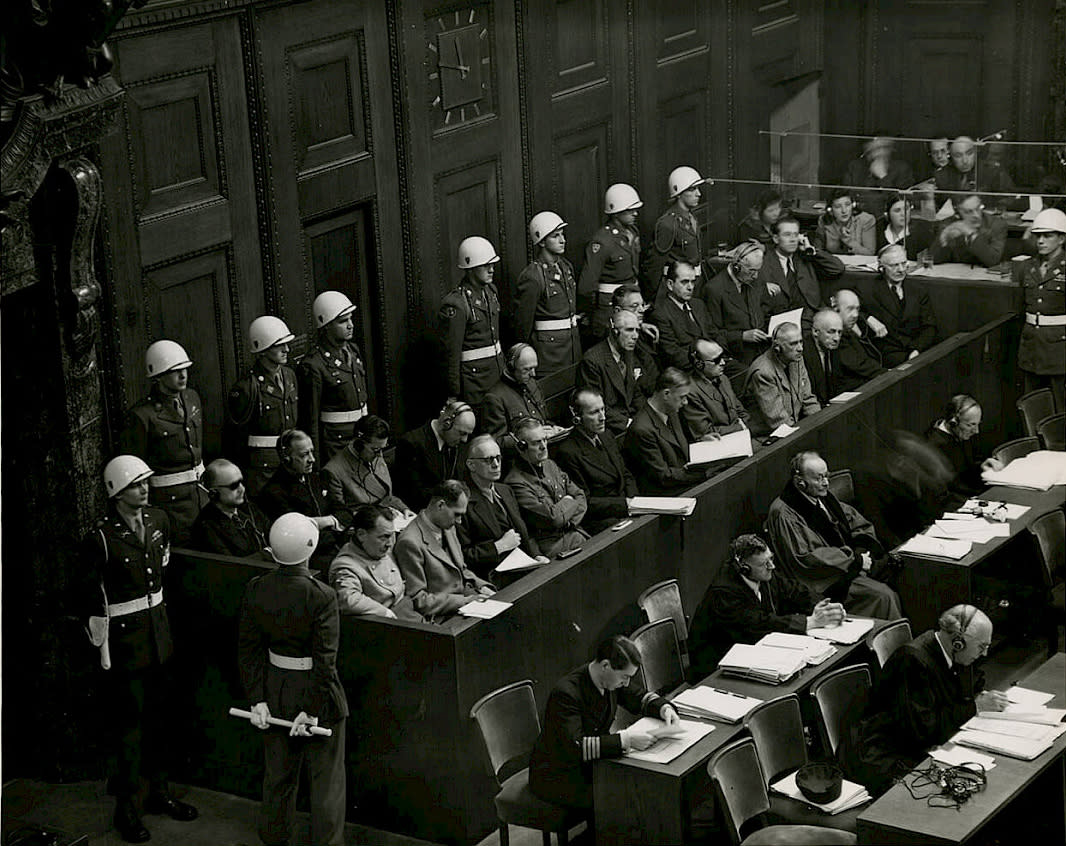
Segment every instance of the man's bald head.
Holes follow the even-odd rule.
[[[950,149],[950,153],[952,164],[959,172],[966,173],[972,170],[975,162],[975,143],[972,138],[965,136],[959,136],[952,143]]]
[[[836,311],[829,309],[823,309],[815,314],[812,323],[812,334],[819,346],[824,350],[832,350],[839,347],[843,329],[843,321]]]
[[[706,359],[712,359],[720,355],[723,351],[721,346],[717,343],[713,341],[704,339],[700,339],[695,342],[695,349],[700,356]]]
[[[941,615],[938,621],[938,627],[942,645],[949,649],[954,662],[964,666],[968,666],[987,654],[992,638],[993,625],[989,617],[974,605],[960,604],[950,608]]]
[[[208,463],[201,477],[200,484],[206,489],[210,490],[222,484],[229,484],[242,475],[239,467],[231,461],[224,458],[220,458]]]
[[[856,293],[849,289],[840,289],[832,299],[834,307],[841,319],[844,331],[850,331],[858,321],[861,303],[860,299]]]

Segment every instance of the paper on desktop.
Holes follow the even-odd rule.
[[[1051,741],[1066,731],[1066,726],[1056,726],[1006,719],[992,719],[980,716],[975,716],[966,721],[961,728],[967,730],[986,732],[1010,737],[1036,741]]]
[[[629,515],[654,514],[689,516],[694,512],[696,501],[695,497],[666,497],[636,496],[628,500]]]
[[[1046,450],[1039,450],[1013,461],[1001,470],[982,472],[982,478],[988,485],[1001,485],[1029,489],[1046,490],[1055,485],[1066,484],[1066,452]]]
[[[845,644],[854,644],[873,628],[875,620],[862,618],[848,618],[842,623],[836,626],[818,627],[807,631],[808,636]]]
[[[976,521],[938,520],[926,531],[928,535],[940,538],[967,540],[977,543],[986,543],[995,538],[1004,538],[1010,536],[1010,523],[990,523],[985,520]]]
[[[767,332],[772,337],[776,328],[783,323],[792,323],[799,327],[801,323],[803,308],[797,308],[770,316]]]
[[[699,441],[689,445],[689,466],[704,464],[720,460],[741,457],[747,457],[753,455],[750,433],[747,429],[743,429],[721,436],[718,440],[710,441]]]
[[[523,551],[520,547],[516,547],[501,561],[499,565],[495,568],[496,572],[507,572],[524,570],[539,566],[539,563],[533,558]]]
[[[972,548],[972,542],[968,540],[953,540],[933,537],[923,534],[918,534],[900,546],[897,551],[923,556],[929,556],[959,560],[968,555]]]
[[[1051,747],[1051,741],[1044,740],[1040,741],[1021,738],[990,732],[963,729],[950,739],[954,743],[994,752],[998,754],[1023,760],[1032,760]]]
[[[1030,689],[1014,685],[1007,689],[1006,694],[1008,699],[1011,703],[1031,705],[1045,705],[1054,698],[1054,694]]]
[[[512,606],[512,603],[485,598],[479,598],[462,606],[458,609],[458,613],[463,616],[484,619],[490,619],[498,615]]]
[[[822,663],[836,653],[835,647],[827,641],[809,636],[783,632],[772,632],[765,635],[758,641],[757,645],[767,646],[788,649],[793,649],[803,654],[808,664],[814,666]]]
[[[786,423],[783,423],[776,428],[769,436],[776,438],[784,438],[800,430],[799,429]]]
[[[1030,510],[1029,506],[993,501],[973,499],[968,499],[959,510],[961,512],[976,512],[990,508],[994,509],[1002,505],[1006,511],[1006,516],[1008,520],[1015,520],[1022,516]],[[985,506],[981,507],[980,502],[985,502]],[[976,513],[974,516],[978,517],[981,515]]]
[[[750,711],[764,700],[727,691],[723,691],[702,685],[698,685],[681,692],[672,698],[676,710],[688,712],[690,716],[720,720],[735,723],[740,721]]]
[[[655,763],[668,763],[681,754],[716,728],[711,724],[681,719],[679,724],[684,733],[677,737],[661,736],[647,749],[640,751],[627,752],[625,757]],[[662,729],[666,726],[663,721],[653,717],[644,717],[631,725],[628,731],[649,732]]]
[[[995,767],[994,757],[956,744],[946,744],[930,751],[930,757],[939,762],[951,766],[962,766],[966,764],[977,764],[983,767],[986,772]]]
[[[861,392],[857,391],[845,391],[829,399],[829,403],[834,404],[841,404],[849,402],[851,400],[861,396]]]

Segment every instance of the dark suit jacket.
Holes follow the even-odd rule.
[[[459,477],[462,472],[462,457],[457,448],[451,456],[437,448],[437,440],[429,422],[416,429],[405,433],[397,439],[393,466],[394,476],[393,482],[394,494],[415,511],[426,506],[430,489],[446,479]]]
[[[1002,218],[984,213],[982,226],[971,242],[965,244],[960,240],[949,241],[948,245],[941,245],[938,234],[932,243],[931,250],[934,262],[939,263],[955,262],[990,267],[999,263],[1003,258],[1007,235],[1007,224]]]
[[[595,533],[607,527],[614,519],[628,516],[626,498],[638,495],[637,483],[624,461],[614,437],[608,431],[600,436],[601,447],[597,448],[586,436],[576,428],[554,449],[555,460],[577,485],[585,491],[588,504],[586,519],[583,524],[590,533]]]
[[[623,448],[627,463],[636,479],[640,492],[645,495],[677,495],[705,479],[706,472],[686,469],[689,453],[688,443],[678,417],[674,414],[665,424],[657,413],[646,406],[638,412],[625,436]]]
[[[688,398],[688,403],[681,410],[680,414],[688,437],[694,442],[711,431],[721,435],[737,431],[746,426],[750,416],[736,396],[728,378],[721,376],[717,384],[699,374],[693,374],[692,390]]]
[[[457,525],[457,533],[467,564],[474,573],[484,578],[500,563],[501,557],[493,544],[510,529],[515,529],[522,538],[520,546],[528,555],[535,556],[541,554],[536,541],[531,535],[520,513],[520,509],[512,491],[506,484],[500,483],[495,484],[495,491],[501,502],[506,516],[496,507],[478,487],[468,480],[470,491],[468,510],[462,522]]]
[[[811,334],[806,333],[804,340],[803,356],[811,382],[813,392],[822,405],[826,406],[830,398],[835,396],[842,390],[840,386],[840,375],[841,367],[839,350],[829,350],[831,373],[827,373],[823,365],[815,340]]]
[[[627,364],[625,375],[621,373],[613,357],[608,340],[604,340],[587,351],[577,369],[576,387],[594,387],[602,393],[606,409],[608,431],[616,436],[625,433],[629,421],[646,402],[646,396],[652,392],[658,373],[648,373],[646,367],[641,365],[633,352],[626,352],[622,354]]]
[[[546,422],[548,418],[543,395],[536,380],[532,380],[528,385],[520,385],[506,374],[486,392],[479,411],[478,422],[482,431],[492,434],[499,440],[509,432],[512,425],[520,419],[528,417],[534,417]]]
[[[937,340],[937,323],[928,295],[923,287],[909,279],[905,279],[903,284],[904,298],[902,303],[882,277],[878,277],[861,285],[860,297],[865,314],[877,318],[888,328],[888,334],[883,338],[874,340],[881,352],[885,367],[892,367],[906,361],[911,351],[916,349],[920,352],[930,348]]]
[[[916,259],[919,253],[930,247],[934,240],[935,228],[932,222],[918,218],[912,217],[908,224],[908,232],[904,241],[907,257],[912,260]],[[876,231],[877,237],[877,248],[878,252],[887,245],[887,239],[885,235],[885,231],[887,224],[884,218],[879,218]]]
[[[701,339],[711,339],[714,333],[714,328],[705,304],[694,296],[688,303],[691,309],[692,319],[688,317],[683,309],[669,296],[663,296],[658,299],[648,319],[660,329],[659,353],[661,367],[671,366],[684,369],[689,363],[689,350],[695,341]]]
[[[723,655],[736,643],[753,644],[766,634],[777,631],[801,634],[806,633],[806,618],[818,600],[807,588],[777,572],[771,580],[760,585],[761,602],[733,565],[726,564],[708,588],[693,615],[688,640],[691,663],[691,678],[701,679],[712,673]]]
[[[712,326],[712,340],[716,341],[735,359],[746,365],[767,348],[767,343],[753,344],[743,342],[743,332],[752,329],[765,329],[767,324],[765,284],[757,279],[753,283],[742,286],[742,290],[738,291],[735,283],[727,268],[716,275],[704,286],[702,294]]]
[[[758,278],[762,284],[775,283],[782,288],[781,294],[774,296],[767,295],[766,306],[767,314],[771,315],[801,307],[813,311],[818,309],[827,299],[831,282],[842,277],[846,268],[839,258],[818,248],[813,256],[807,257],[798,252],[792,257],[796,275],[796,283],[793,288],[786,280],[784,271],[775,249],[767,249],[762,269]]]
[[[838,376],[838,391],[852,391],[884,371],[881,354],[871,338],[871,332],[864,322],[858,324],[863,335],[856,335],[854,331],[844,331],[838,351],[840,368]]]

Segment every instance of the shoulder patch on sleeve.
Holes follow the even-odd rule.
[[[444,318],[449,319],[456,317],[457,312],[456,308],[451,305],[444,305],[441,309],[441,314]]]

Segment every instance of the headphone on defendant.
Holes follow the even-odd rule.
[[[971,409],[979,406],[978,401],[973,397],[967,394],[956,394],[949,401],[945,411],[945,417],[953,429],[959,427],[959,417]]]
[[[742,259],[756,251],[763,251],[763,246],[757,239],[749,239],[737,247],[734,257],[730,265],[735,274],[740,273],[743,268]]]
[[[530,344],[523,342],[517,342],[509,349],[506,362],[509,373],[515,375],[518,358],[525,349],[533,349]]]
[[[440,428],[445,431],[450,430],[453,426],[457,417],[466,412],[474,413],[472,407],[468,404],[459,400],[449,400],[442,411],[446,415],[440,419]]]
[[[963,618],[957,621],[959,627],[957,631],[952,633],[951,647],[954,652],[962,652],[966,647],[966,641],[964,637],[978,610],[975,606],[964,605]]]
[[[691,368],[697,372],[703,372],[706,367],[706,362],[700,354],[696,343],[694,343],[689,347],[688,356]]]
[[[515,421],[511,424],[510,433],[519,451],[524,452],[529,448],[529,443],[518,436],[518,432],[522,430],[528,423],[535,423],[540,426],[543,422],[538,418],[531,416],[524,416]]]

